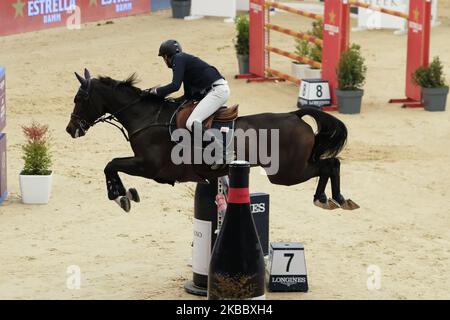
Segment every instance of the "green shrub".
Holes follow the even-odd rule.
[[[296,54],[303,57],[308,57],[310,50],[310,45],[308,41],[299,39],[296,39],[295,54]],[[300,63],[301,62],[295,61],[293,62],[298,63]]]
[[[313,21],[312,26],[313,27],[312,30],[311,34],[317,38],[318,38],[323,40],[323,34],[324,26],[323,21]]]
[[[322,62],[322,47],[314,44],[314,45],[311,46],[308,57],[313,60],[317,62]],[[316,67],[311,67],[314,68]]]
[[[304,40],[297,39],[296,42],[295,53],[300,56],[309,58],[317,62],[322,62],[322,47]],[[323,21],[314,21],[312,24],[312,30],[307,32],[308,35],[311,35],[319,39],[323,39]],[[316,67],[312,67],[313,69]]]
[[[439,58],[440,57],[435,57],[428,67],[419,67],[413,75],[413,79],[414,83],[421,87],[426,88],[438,88],[447,87],[444,74],[443,70],[443,66]]]
[[[237,54],[242,55],[249,55],[249,20],[247,15],[241,15],[236,17],[235,22],[236,32],[235,47]]]
[[[339,63],[337,70],[338,84],[340,90],[355,90],[362,89],[365,82],[365,78],[367,70],[364,59],[361,55],[360,46],[356,44],[352,44],[348,50],[342,54]]]
[[[34,122],[29,126],[23,126],[22,129],[27,141],[22,147],[24,154],[22,158],[25,162],[23,171],[20,173],[23,175],[49,175],[51,172],[50,168],[52,164],[52,160],[49,145],[50,138],[48,132],[48,126],[39,124]]]

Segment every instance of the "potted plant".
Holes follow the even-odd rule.
[[[365,82],[365,78],[367,70],[364,59],[361,54],[359,45],[353,44],[348,50],[342,54],[337,68],[338,88],[336,91],[338,109],[340,113],[351,114],[359,113],[361,109],[362,97],[364,92],[362,88]]]
[[[307,64],[296,61],[292,61],[291,70],[292,75],[297,78],[302,79],[307,77],[307,71],[311,67]],[[300,56],[305,57],[309,55],[310,46],[308,41],[304,40],[296,39],[295,53]]]
[[[23,153],[24,167],[20,175],[20,188],[22,196],[22,202],[26,204],[47,204],[50,198],[52,183],[52,172],[50,168],[52,164],[52,159],[49,147],[49,141],[48,126],[34,122],[29,126],[23,126],[22,129],[27,141],[22,147]]]
[[[413,75],[413,82],[422,88],[422,99],[426,111],[445,111],[446,104],[449,88],[446,83],[443,71],[443,66],[439,58],[436,56],[428,67],[419,67]]]
[[[322,63],[322,47],[315,44],[311,44],[307,55],[311,60]],[[312,31],[309,33],[313,36],[319,39],[323,39],[323,31],[324,27],[322,21],[314,21],[312,24]],[[313,79],[321,79],[321,69],[312,65],[311,67],[307,72],[307,77]]]
[[[190,15],[191,4],[191,0],[171,0],[172,14],[173,18],[180,19],[184,19],[185,17]]]
[[[239,67],[239,74],[249,74],[249,20],[247,15],[240,15],[235,18],[236,36],[234,43],[237,55]]]
[[[322,62],[322,49],[321,47],[316,45],[312,45],[310,48],[308,56],[311,60],[318,62]],[[320,79],[321,77],[321,69],[315,66],[311,66],[309,70],[307,70],[307,77],[311,79]]]

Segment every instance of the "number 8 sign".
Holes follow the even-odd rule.
[[[313,106],[319,108],[323,106],[330,106],[331,102],[329,87],[328,82],[320,79],[303,79],[300,85],[300,89],[298,102],[297,106],[300,108],[306,106]]]
[[[293,291],[306,292],[308,288],[306,266],[304,251],[304,246],[300,243],[271,243],[269,259],[269,291]]]

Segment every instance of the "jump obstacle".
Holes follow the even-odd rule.
[[[302,80],[274,69],[270,62],[270,54],[274,53],[322,69],[322,79],[329,82],[332,106],[321,108],[328,111],[337,109],[335,91],[338,87],[336,71],[341,55],[349,48],[350,32],[350,6],[365,8],[406,19],[408,23],[408,35],[405,92],[406,99],[390,99],[388,103],[402,103],[404,107],[423,107],[421,103],[421,88],[415,85],[412,80],[412,75],[416,69],[422,66],[428,66],[429,56],[431,21],[431,0],[409,0],[409,14],[401,12],[367,4],[361,1],[345,0],[324,0],[324,16],[303,10],[296,9],[279,3],[265,0],[250,0],[250,9],[249,13],[250,23],[250,57],[249,68],[250,74],[238,75],[237,78],[245,79],[249,82],[260,81],[286,80],[299,85]],[[324,25],[323,40],[270,23],[269,8],[274,8],[319,21],[323,21]],[[277,48],[270,44],[270,31],[275,31],[322,46],[322,64],[305,57]]]
[[[207,296],[208,270],[211,253],[223,222],[227,206],[227,201],[229,185],[229,180],[228,176],[224,176],[217,179],[213,180],[208,184],[197,184],[194,199],[194,210],[192,264],[193,278],[185,283],[184,287],[186,292],[194,295]],[[254,220],[263,249],[264,256],[269,254],[269,194],[263,193],[250,193],[251,208]]]

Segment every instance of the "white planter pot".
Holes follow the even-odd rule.
[[[22,196],[22,202],[25,204],[47,204],[49,201],[51,193],[53,173],[47,176],[29,175],[19,175],[20,184],[20,188]]]
[[[292,62],[291,67],[291,74],[295,77],[299,79],[307,78],[306,77],[307,73],[310,68],[311,67],[307,64],[300,64]]]
[[[321,69],[308,69],[307,72],[307,77],[305,78],[312,79],[320,79],[322,78],[322,74]]]

